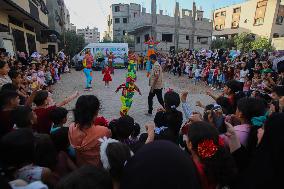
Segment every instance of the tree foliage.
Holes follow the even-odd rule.
[[[65,46],[64,44],[63,35],[61,37],[61,42],[60,46],[65,49],[65,52],[66,54],[71,56],[72,57],[83,49],[85,45],[85,41],[83,36],[81,35],[77,35],[75,31],[67,31],[64,33],[65,35]]]
[[[218,38],[214,40],[213,40],[211,45],[211,49],[229,49],[227,48],[231,49],[232,47],[236,47],[235,46],[233,38],[229,39],[224,39]]]
[[[263,51],[265,49],[269,51],[274,50],[274,48],[271,44],[271,41],[269,39],[262,37],[257,38],[255,41],[252,42],[252,47],[253,49]]]
[[[242,33],[234,37],[234,42],[238,50],[241,50],[243,52],[249,52],[252,48],[252,43],[255,39],[254,35],[249,33],[243,32],[245,33]]]

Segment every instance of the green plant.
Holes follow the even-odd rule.
[[[229,39],[226,39],[218,38],[214,40],[213,40],[211,45],[211,49],[229,49],[227,48],[231,49],[232,47],[236,47],[235,46],[233,38]]]
[[[83,36],[81,35],[77,35],[75,31],[67,31],[64,33],[65,37],[65,45],[64,43],[63,36],[61,36],[61,40],[60,47],[64,49],[66,54],[71,56],[72,57],[83,49],[85,45],[85,41]]]
[[[254,41],[252,43],[252,48],[257,50],[262,51],[265,49],[269,51],[274,50],[274,48],[271,44],[271,41],[268,39],[264,37],[260,37],[258,38]]]
[[[249,52],[252,48],[252,43],[255,39],[253,34],[248,33],[244,32],[245,33],[242,33],[234,37],[234,44],[236,45],[237,49],[242,51],[243,52]]]

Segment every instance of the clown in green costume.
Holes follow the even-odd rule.
[[[132,105],[133,101],[133,99],[132,99],[136,91],[141,95],[142,95],[139,88],[136,86],[134,82],[135,82],[137,78],[136,75],[136,69],[135,56],[136,55],[133,54],[129,55],[129,61],[128,72],[126,75],[126,82],[122,84],[117,88],[116,93],[121,89],[122,89],[122,95],[120,98],[122,105],[120,111],[120,115],[123,116],[127,115]]]

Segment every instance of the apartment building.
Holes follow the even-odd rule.
[[[92,43],[96,43],[100,42],[100,32],[98,32],[98,28],[95,27],[91,29],[91,28],[88,27],[84,29],[77,29],[77,34],[79,35],[83,35],[85,40],[86,45],[87,44]]]
[[[275,44],[276,49],[279,49],[279,40],[283,40],[284,43],[284,0],[250,0],[243,3],[233,5],[215,10],[213,16],[214,23],[213,24],[213,36],[217,37],[222,37],[229,38],[243,32],[253,33],[256,37],[260,36],[262,37],[266,37],[272,40],[272,44]]]
[[[121,39],[125,35],[134,37],[135,44],[134,47],[136,52],[142,53],[146,53],[147,46],[143,43],[151,37],[160,42],[157,47],[159,51],[169,52],[170,49],[197,48],[209,48],[211,44],[212,32],[212,22],[208,19],[203,17],[203,10],[197,10],[194,2],[194,10],[182,9],[180,11],[179,2],[176,3],[174,16],[172,17],[164,14],[163,10],[159,10],[159,14],[157,14],[157,9],[156,0],[151,0],[151,12],[147,13],[145,8],[138,4],[113,4],[111,7],[111,13],[108,19],[108,33],[111,39]]]
[[[140,16],[141,12],[141,5],[134,3],[127,4],[123,4],[119,3],[121,4],[112,4],[110,7],[110,13],[108,17],[108,34],[112,40],[118,41],[122,41],[124,36],[126,36],[128,31],[131,26],[131,24],[135,18]]]
[[[53,45],[51,44],[47,44],[46,41],[50,41],[49,36],[42,34],[42,30],[43,31],[48,29],[48,10],[46,6],[46,0],[0,0],[0,46],[6,48],[9,53],[13,55],[18,51],[25,52],[30,54],[36,51],[44,53],[47,53],[48,49],[48,45]]]

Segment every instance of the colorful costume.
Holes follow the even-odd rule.
[[[151,76],[150,75],[152,64],[151,66],[150,56],[153,54],[157,54],[155,53],[156,49],[156,45],[160,44],[158,43],[160,42],[154,41],[153,37],[151,38],[147,41],[148,42],[143,43],[148,45],[148,49],[147,53],[148,59],[146,66],[147,73],[147,77]]]
[[[126,82],[122,84],[117,88],[116,92],[118,92],[121,88],[122,90],[122,95],[120,99],[122,104],[120,111],[120,115],[123,116],[127,115],[127,114],[130,109],[132,105],[133,99],[132,99],[136,90],[141,96],[141,93],[139,89],[134,83],[137,79],[136,72],[137,68],[136,61],[135,63],[136,58],[135,54],[130,54],[129,57],[128,74],[127,72],[126,78]]]
[[[83,62],[83,66],[85,67],[84,70],[83,69],[86,79],[86,89],[87,89],[91,88],[92,76],[92,67],[94,60],[91,54],[86,54],[84,59]]]
[[[102,74],[104,74],[103,81],[107,82],[112,81],[112,78],[110,72],[111,74],[111,72],[110,68],[105,68],[104,70],[103,68]]]
[[[121,88],[122,90],[122,95],[120,99],[122,104],[122,106],[120,110],[120,115],[123,116],[127,115],[127,114],[130,109],[132,105],[133,99],[132,99],[135,93],[135,91],[139,92],[141,94],[140,90],[139,89],[134,83],[134,79],[133,79],[130,77],[129,76],[128,80],[133,82],[127,82],[122,84],[117,88],[116,92],[118,92]]]
[[[108,65],[111,70],[111,74],[114,74],[114,69],[113,64],[115,56],[114,56],[112,52],[111,51],[109,55],[108,52],[108,48],[106,51],[106,54],[108,58]]]

